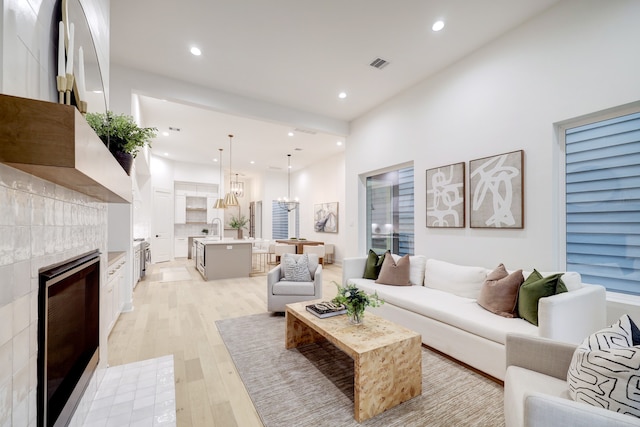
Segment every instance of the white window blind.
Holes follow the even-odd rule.
[[[634,294],[640,294],[640,113],[568,129],[565,134],[566,148],[566,248],[567,270],[579,271],[585,283],[601,284],[611,291]]]
[[[289,237],[299,237],[299,207],[293,211],[292,210],[294,225],[294,229],[291,236],[289,232],[289,212],[280,206],[277,200],[273,200],[272,203],[272,239],[288,239]]]

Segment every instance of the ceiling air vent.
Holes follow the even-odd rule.
[[[170,125],[169,130],[177,132],[180,132],[181,130],[181,128],[173,127],[172,128]]]
[[[381,58],[375,58],[369,65],[371,66],[378,69],[382,69],[383,68],[389,64],[389,62]]]
[[[294,132],[300,133],[304,133],[312,135],[315,135],[317,132],[313,130],[297,128],[293,130],[295,131]]]

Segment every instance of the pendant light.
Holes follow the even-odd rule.
[[[220,196],[222,187],[223,182],[222,163],[222,153],[223,149],[219,147],[219,189],[218,193]],[[220,197],[218,197],[214,205],[214,209],[225,209],[226,207],[224,201],[225,200]]]
[[[299,205],[298,198],[292,200],[290,194],[290,183],[291,161],[291,154],[288,154],[288,188],[287,197],[278,198],[278,204],[281,208],[290,212],[298,208]]]
[[[231,149],[233,135],[229,133],[230,143],[229,141],[230,151],[230,178],[229,183],[230,191],[225,195],[224,203],[226,207],[234,206],[238,206],[239,204],[235,194],[231,190],[231,186],[233,181],[232,176],[232,147]]]

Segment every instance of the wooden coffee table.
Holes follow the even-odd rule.
[[[422,374],[421,335],[415,332],[368,312],[365,314],[364,323],[360,325],[351,325],[346,315],[342,315],[321,319],[306,311],[305,306],[312,302],[304,302],[286,305],[286,348],[289,349],[326,339],[354,360],[354,417],[359,423],[422,393]]]

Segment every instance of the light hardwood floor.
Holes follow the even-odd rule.
[[[216,320],[266,312],[266,273],[243,278],[204,282],[196,270],[192,260],[180,259],[174,262],[153,264],[144,280],[138,283],[134,291],[134,310],[121,315],[110,335],[108,343],[109,366],[119,365],[172,354],[174,358],[176,394],[177,425],[181,427],[218,426],[230,427],[235,426],[263,426],[258,416],[215,325]],[[332,281],[341,282],[342,269],[335,265],[325,265],[323,272],[323,298],[329,299],[336,295],[336,288]],[[168,269],[186,267],[191,276],[191,280],[164,282],[162,277],[169,278]],[[269,360],[255,360],[268,368]]]

